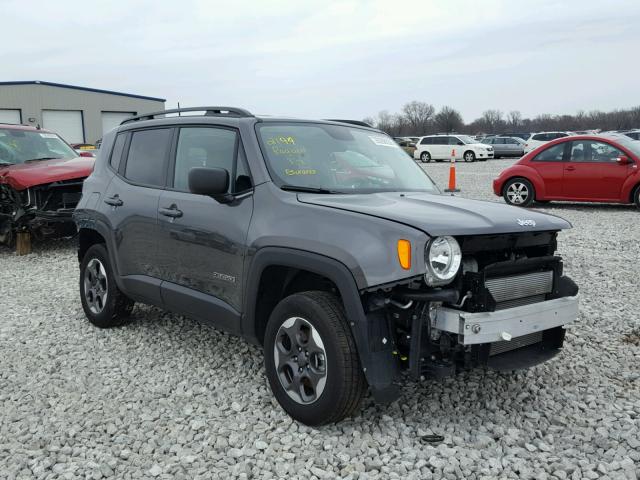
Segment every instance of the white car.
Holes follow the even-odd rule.
[[[442,134],[440,135],[431,135],[423,137],[416,144],[416,149],[413,155],[415,159],[426,163],[432,160],[439,162],[450,159],[453,150],[455,150],[456,161],[461,160],[468,162],[473,162],[477,160],[484,161],[494,157],[494,152],[492,147],[481,143],[469,136],[456,134]]]
[[[572,132],[561,132],[546,132],[532,133],[529,138],[525,140],[524,149],[524,154],[528,153],[540,146],[550,141],[560,138],[572,135]]]

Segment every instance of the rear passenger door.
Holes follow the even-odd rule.
[[[114,236],[113,240],[116,268],[124,283],[127,291],[141,300],[156,303],[160,302],[159,273],[157,267],[158,205],[160,194],[165,185],[167,167],[172,137],[174,132],[172,128],[154,128],[119,133],[115,141],[110,160],[110,167],[117,172],[108,186],[101,208],[105,218],[110,224]]]
[[[211,319],[222,329],[234,332],[239,329],[238,316],[240,311],[243,285],[243,266],[246,253],[246,237],[253,210],[253,193],[251,181],[239,134],[234,128],[203,126],[189,126],[178,129],[175,151],[169,169],[169,188],[160,196],[159,211],[159,257],[162,270],[162,293],[163,301],[167,307],[204,320]],[[236,195],[232,203],[221,203],[208,196],[189,193],[188,172],[194,167],[223,168],[229,172],[230,179],[229,193]]]

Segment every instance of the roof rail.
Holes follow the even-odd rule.
[[[149,120],[169,114],[178,114],[185,112],[195,112],[200,111],[205,112],[203,116],[218,116],[241,117],[253,117],[254,115],[242,108],[219,106],[205,106],[203,107],[193,107],[172,109],[148,113],[128,118],[122,121],[120,125],[127,123],[136,121]]]
[[[356,120],[340,119],[325,119],[326,121],[330,121],[335,122],[344,123],[371,128],[375,128],[369,124],[363,121]]]

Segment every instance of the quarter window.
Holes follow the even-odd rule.
[[[565,143],[561,143],[553,146],[541,152],[535,157],[533,161],[544,162],[559,162],[563,161]]]
[[[118,171],[124,149],[125,144],[126,140],[126,133],[122,133],[117,135],[112,151],[110,160],[110,164],[115,171]]]
[[[424,145],[433,144],[433,138],[429,137],[425,138],[423,138],[420,143]]]
[[[125,169],[124,176],[133,182],[150,186],[164,186],[166,167],[171,141],[172,133],[172,129],[153,129],[149,130],[142,130],[133,132]]]

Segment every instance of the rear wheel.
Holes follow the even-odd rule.
[[[638,185],[635,190],[633,198],[633,200],[637,208],[640,209],[640,185]]]
[[[430,153],[425,151],[421,153],[420,158],[423,163],[427,163],[431,161],[431,157]]]
[[[515,178],[508,181],[505,185],[503,191],[503,197],[508,204],[522,207],[526,207],[532,204],[535,198],[535,191],[533,185],[527,180],[523,178]]]
[[[476,158],[475,153],[472,151],[466,151],[463,156],[465,162],[475,162]]]
[[[88,249],[80,265],[80,293],[83,310],[89,321],[96,326],[103,328],[118,326],[125,322],[133,307],[133,301],[124,295],[117,287],[109,261],[107,251],[103,244],[95,244]]]
[[[266,327],[264,343],[265,369],[272,390],[279,403],[290,416],[306,425],[319,425],[336,422],[356,412],[365,393],[367,387],[353,338],[341,303],[335,295],[319,291],[309,291],[295,294],[285,298],[274,309]]]

